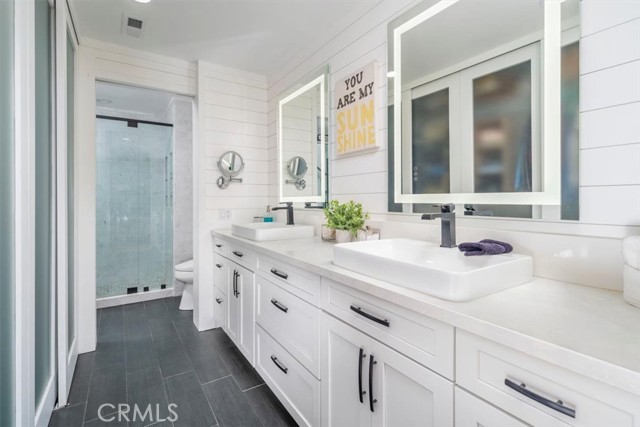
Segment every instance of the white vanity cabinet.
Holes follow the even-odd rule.
[[[254,292],[255,284],[254,273],[246,268],[241,266],[234,262],[230,262],[228,268],[227,291],[228,299],[228,303],[226,307],[227,313],[227,332],[229,336],[253,366],[254,363],[254,341],[255,325]]]
[[[322,359],[322,425],[327,427],[360,426],[393,427],[398,426],[453,427],[454,392],[453,383],[341,321],[323,312],[321,329],[322,333],[321,341],[324,352]]]
[[[455,427],[530,427],[529,425],[522,422],[486,402],[458,387],[455,387]]]

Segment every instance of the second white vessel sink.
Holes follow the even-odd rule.
[[[232,234],[244,238],[255,241],[267,241],[293,239],[297,238],[314,237],[314,227],[310,225],[287,225],[282,223],[272,222],[262,222],[264,223],[232,224]]]
[[[531,281],[533,277],[533,262],[531,257],[514,253],[488,256],[466,256],[456,248],[443,248],[433,243],[409,239],[388,239],[384,240],[336,244],[334,250],[334,264],[353,271],[440,298],[453,301],[468,301]]]

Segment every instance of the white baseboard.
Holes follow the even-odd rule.
[[[125,295],[96,299],[96,305],[97,309],[105,308],[122,305],[129,304],[174,296],[174,290],[171,288],[165,289],[146,292]]]

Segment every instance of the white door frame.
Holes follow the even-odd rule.
[[[35,295],[35,262],[34,258],[35,242],[35,130],[34,123],[35,109],[34,94],[35,90],[34,43],[35,39],[34,0],[15,0],[14,74],[15,80],[14,105],[15,115],[15,224],[15,281],[21,285],[15,289],[16,331],[15,364],[15,386],[16,412],[15,420],[17,426],[30,426],[34,424],[35,400],[33,383],[34,379],[35,312],[33,306]]]
[[[57,161],[56,197],[57,211],[57,353],[58,379],[58,406],[63,408],[67,403],[78,354],[77,299],[77,291],[74,291],[74,302],[72,307],[68,307],[69,256],[74,261],[75,255],[69,253],[68,230],[68,193],[67,189],[68,179],[68,143],[67,60],[67,37],[71,39],[75,53],[78,49],[78,43],[70,13],[65,0],[56,0],[55,30],[56,36],[56,109],[58,113],[56,117],[57,139],[56,143]],[[68,326],[70,310],[73,314],[74,326],[73,341],[69,347]],[[77,54],[75,60],[77,64]]]

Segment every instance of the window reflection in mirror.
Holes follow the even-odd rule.
[[[434,50],[423,41],[421,46],[417,33],[404,33],[402,41],[402,134],[411,136],[402,142],[402,190],[405,194],[526,192],[541,191],[542,172],[541,121],[541,41],[524,36],[520,45],[516,39],[508,49],[497,49],[494,56],[481,54],[462,57],[459,52],[449,54],[444,47]],[[562,206],[492,205],[475,205],[472,214],[511,217],[577,220],[579,212],[578,147],[579,14],[577,1],[568,0],[562,6],[561,120]],[[393,73],[389,81],[390,101],[388,122],[389,212],[409,212],[418,213],[434,211],[431,204],[400,204],[394,202],[394,146]],[[424,30],[421,36],[441,30],[443,39],[455,38],[455,28],[433,28],[438,22],[431,19],[420,25],[430,24],[432,28]],[[497,38],[508,30],[503,29],[487,36]],[[464,46],[467,52],[478,54],[472,47]],[[458,212],[462,213],[464,206],[459,204]],[[418,74],[417,69],[429,71]],[[441,56],[434,59],[434,52]]]

